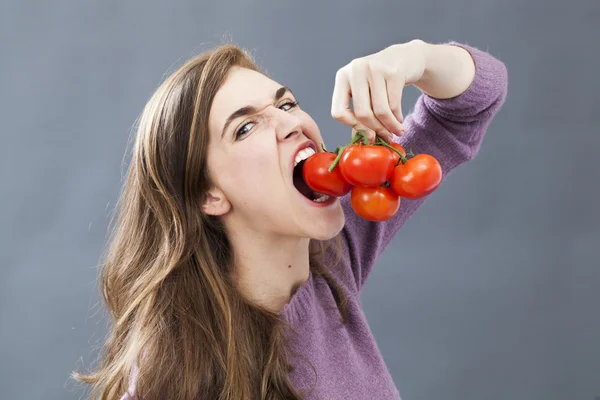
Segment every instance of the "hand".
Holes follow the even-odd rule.
[[[401,99],[404,86],[418,82],[424,74],[426,63],[424,48],[425,42],[417,39],[403,44],[393,45],[377,53],[364,57],[356,59],[340,69],[336,74],[331,111],[333,118],[353,128],[352,135],[358,130],[365,130],[370,141],[374,143],[376,134],[389,143],[393,139],[392,134],[401,135],[404,131]],[[350,98],[352,98],[353,111],[350,107]]]

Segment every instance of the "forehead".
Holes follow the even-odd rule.
[[[235,66],[231,68],[224,83],[218,91],[214,98],[209,116],[209,125],[211,130],[221,132],[226,119],[232,113],[242,107],[252,105],[257,107],[261,107],[271,103],[275,92],[281,85],[259,72]]]

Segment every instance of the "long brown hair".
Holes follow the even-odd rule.
[[[232,248],[220,218],[204,214],[200,207],[211,182],[206,163],[209,139],[208,118],[213,99],[234,65],[259,71],[248,52],[232,44],[225,44],[190,59],[162,83],[148,102],[139,120],[131,160],[118,207],[118,215],[100,277],[101,292],[109,312],[111,328],[101,353],[98,369],[88,374],[72,373],[75,379],[92,385],[90,398],[119,399],[127,390],[132,369],[136,366],[135,395],[136,399],[218,399],[222,400],[261,399],[301,399],[288,378],[290,367],[286,349],[288,338],[285,321],[277,314],[250,302],[239,292],[232,280]],[[342,320],[346,321],[346,303],[344,294],[322,262],[323,249],[332,242],[310,241],[310,268],[314,277],[325,279],[333,289]]]

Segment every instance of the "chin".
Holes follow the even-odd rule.
[[[343,229],[345,222],[345,217],[341,206],[338,201],[334,207],[322,215],[307,228],[308,232],[308,237],[318,240],[328,240],[334,237]]]

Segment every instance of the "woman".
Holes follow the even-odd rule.
[[[348,197],[316,199],[315,193],[300,192],[294,179],[294,162],[299,151],[308,147],[319,152],[323,141],[315,121],[299,107],[291,90],[262,75],[250,57],[235,45],[225,45],[189,60],[157,89],[141,115],[131,163],[119,206],[119,217],[101,277],[103,296],[115,321],[98,370],[90,375],[75,374],[76,378],[91,384],[101,399],[296,399],[400,399],[362,312],[358,296],[375,262],[400,227],[424,200],[403,200],[399,212],[389,221],[376,223],[359,218],[351,209]],[[388,141],[396,141],[418,153],[430,153],[441,163],[444,179],[452,169],[476,155],[487,127],[506,97],[507,73],[504,64],[476,48],[455,43],[436,45],[414,40],[353,61],[337,72],[332,105],[332,116],[356,130],[365,130],[372,142],[376,134]],[[411,83],[423,90],[411,114],[404,118],[401,109],[402,88]]]

